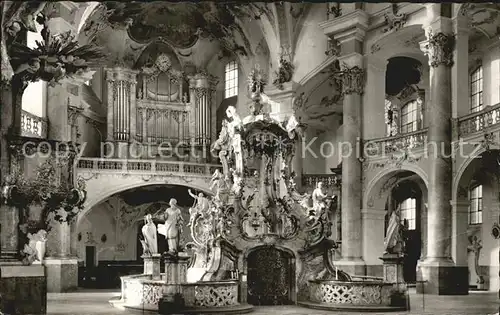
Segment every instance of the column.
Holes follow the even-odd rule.
[[[452,211],[450,202],[452,195],[452,171],[451,146],[452,131],[451,127],[452,109],[452,72],[454,43],[455,39],[452,33],[452,24],[449,18],[437,16],[427,29],[427,41],[420,45],[429,58],[430,72],[430,97],[429,110],[431,114],[428,120],[428,139],[429,143],[427,149],[429,169],[428,213],[427,228],[427,256],[419,265],[418,279],[423,281],[424,292],[432,294],[468,294],[467,268],[456,268],[451,257],[452,229]],[[428,6],[428,12],[434,17],[439,10],[440,3]],[[422,286],[418,285],[417,290],[422,291]]]
[[[342,187],[341,191],[342,201],[341,209],[342,221],[342,260],[349,263],[352,267],[344,270],[349,273],[360,274],[364,274],[364,264],[362,260],[362,251],[363,249],[362,238],[363,233],[362,228],[361,205],[362,197],[361,174],[362,176],[361,164],[357,150],[361,135],[361,117],[362,95],[363,94],[365,73],[362,67],[362,55],[354,53],[340,61],[342,65],[344,63],[348,65],[341,70],[340,77],[342,81],[343,107],[343,140],[345,144],[342,149]]]

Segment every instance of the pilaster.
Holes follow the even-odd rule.
[[[455,48],[453,54],[452,81],[452,117],[456,118],[464,116],[470,113],[469,94],[469,88],[465,88],[469,86],[469,68],[468,70],[469,62],[469,29],[465,17],[457,16],[453,22],[453,27],[455,35]]]
[[[363,256],[364,260],[367,265],[379,265],[380,263],[379,257],[384,251],[384,239],[385,221],[386,209],[362,209],[363,235]]]
[[[468,266],[467,246],[468,244],[467,232],[468,226],[468,220],[469,202],[465,201],[451,201],[452,211],[452,257],[454,262],[456,266]]]
[[[385,77],[386,73],[386,69],[388,61],[380,59],[372,55],[365,56],[366,74],[366,85],[365,92],[363,95],[363,139],[368,139],[381,138],[386,136],[384,115],[380,109],[385,107],[385,99],[386,81]]]

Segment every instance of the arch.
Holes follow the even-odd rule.
[[[189,184],[179,179],[170,179],[167,181],[162,181],[150,182],[144,183],[141,179],[141,182],[129,183],[118,185],[113,185],[106,189],[101,191],[97,194],[87,200],[84,205],[84,208],[78,215],[75,226],[78,227],[84,217],[97,205],[108,198],[115,194],[129,190],[135,188],[151,186],[158,185],[171,185],[182,186],[196,189],[197,190],[202,191],[209,196],[214,195],[207,187],[203,187],[199,185],[189,183]]]
[[[420,49],[419,42],[419,38],[422,37],[422,40],[425,40],[425,32],[422,24],[415,24],[401,28],[398,32],[386,33],[371,43],[370,47],[372,51],[372,55],[384,60],[387,60],[394,57],[401,57],[401,56],[413,58],[419,61],[423,64],[428,64],[428,58]]]
[[[91,2],[82,10],[84,10],[81,17],[79,21],[75,21],[75,24],[78,24],[77,32],[75,33],[79,34],[83,28],[83,27],[87,21],[98,7],[102,3],[98,2]]]
[[[452,200],[456,201],[460,199],[464,199],[463,193],[461,191],[464,187],[463,185],[466,181],[467,185],[474,174],[472,164],[480,159],[483,154],[487,152],[486,148],[482,148],[476,152],[473,152],[472,156],[469,156],[468,159],[463,162],[457,171],[454,177],[452,185]],[[498,150],[492,150],[495,151],[500,151]]]
[[[392,177],[400,173],[405,171],[412,172],[418,176],[423,182],[427,191],[429,186],[428,182],[428,178],[426,173],[421,167],[412,164],[408,164],[401,167],[393,167],[385,169],[380,172],[375,176],[371,179],[366,187],[365,192],[363,199],[363,209],[369,209],[373,208],[376,209],[381,210],[381,208],[374,207],[369,205],[371,199],[373,199],[375,194],[380,192],[384,183]]]

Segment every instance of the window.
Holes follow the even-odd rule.
[[[482,190],[482,185],[477,185],[479,186],[476,186],[470,190],[470,194],[469,217],[469,224],[481,224],[482,222],[482,197],[483,199]]]
[[[408,230],[415,230],[416,228],[416,199],[414,198],[409,198],[405,200],[400,204],[400,211],[401,211],[400,215],[401,223],[404,223],[405,218],[408,222]]]
[[[409,102],[405,105],[403,107],[401,111],[401,133],[409,133],[417,130],[418,117],[417,112],[418,114],[418,102],[415,100]]]
[[[480,65],[470,76],[470,93],[471,112],[475,112],[483,110],[483,69]]]
[[[47,87],[46,82],[40,80],[36,82],[30,82],[24,92],[22,96],[22,109],[26,111],[39,117],[45,117],[45,105],[46,91]],[[27,32],[27,46],[31,48],[36,48],[36,41],[43,41],[41,34],[42,26],[36,23],[37,32]]]
[[[232,61],[227,64],[226,63],[225,72],[225,98],[228,98],[234,96],[238,94],[238,67],[236,61]]]

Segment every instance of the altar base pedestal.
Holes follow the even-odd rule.
[[[181,252],[177,255],[173,255],[167,254],[164,259],[165,263],[165,271],[163,276],[163,280],[166,284],[164,288],[164,293],[158,304],[159,310],[159,314],[176,314],[185,307],[181,284],[187,283],[187,270],[190,257],[185,253]]]
[[[407,289],[403,274],[403,263],[404,257],[400,254],[384,253],[384,255],[379,259],[383,260],[383,278],[385,283],[392,283],[394,287],[395,292],[391,295],[391,305],[396,306],[403,306],[407,304]]]
[[[161,254],[153,254],[151,255],[143,255],[142,257],[144,261],[144,268],[143,273],[146,275],[151,275],[152,279],[153,280],[157,280],[161,279],[161,274],[160,264]]]

